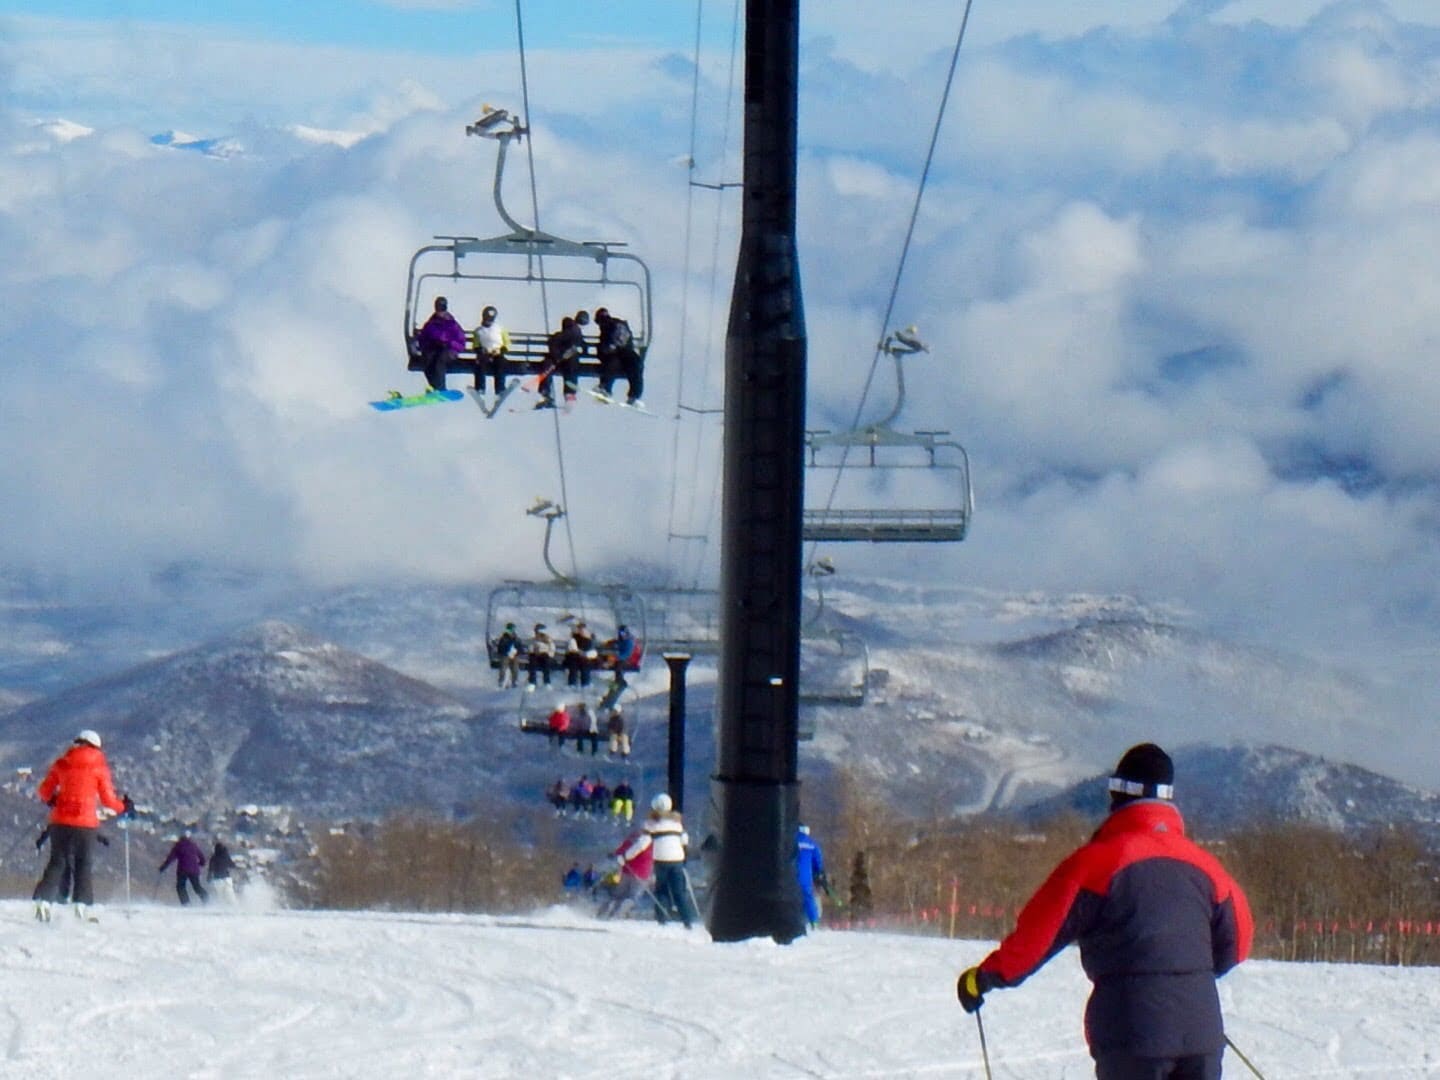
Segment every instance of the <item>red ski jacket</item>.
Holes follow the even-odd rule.
[[[73,746],[52,765],[37,792],[40,799],[48,803],[54,800],[49,820],[52,825],[72,826],[98,828],[97,800],[118,814],[124,810],[124,804],[114,791],[110,772],[105,756],[99,748],[86,744],[78,744]]]
[[[1082,966],[1095,986],[1086,1009],[1086,1037],[1093,1056],[1120,1049],[1145,1058],[1216,1053],[1225,1043],[1215,979],[1248,957],[1253,933],[1252,915],[1243,892],[1215,858],[1186,838],[1181,813],[1167,801],[1141,800],[1116,808],[1088,842],[1061,863],[1020,911],[1015,930],[979,965],[995,986],[1016,986],[1072,941],[1079,943]]]
[[[622,872],[643,881],[648,881],[653,876],[654,853],[652,839],[650,835],[642,830],[629,835],[612,854],[622,861]]]

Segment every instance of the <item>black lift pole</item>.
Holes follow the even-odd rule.
[[[667,653],[662,654],[669,670],[670,681],[668,711],[667,791],[671,796],[674,810],[684,813],[684,777],[687,685],[686,670],[692,658],[689,653]]]
[[[742,234],[727,331],[721,586],[721,653],[717,694],[717,771],[711,786],[720,847],[707,927],[715,941],[733,941],[766,935],[783,944],[803,935],[805,926],[793,860],[798,811],[797,750],[806,346],[795,237],[799,0],[747,0]]]

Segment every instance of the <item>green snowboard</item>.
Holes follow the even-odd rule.
[[[376,410],[385,412],[420,406],[456,401],[460,400],[464,395],[460,390],[436,390],[432,388],[420,394],[404,395],[397,391],[391,391],[385,399],[368,403]]]

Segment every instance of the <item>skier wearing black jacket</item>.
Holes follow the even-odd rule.
[[[643,359],[634,344],[632,332],[627,321],[613,316],[603,307],[596,310],[595,319],[600,332],[596,352],[601,365],[600,392],[606,399],[612,396],[614,383],[617,377],[624,377],[628,383],[627,404],[639,405],[643,394]]]
[[[227,846],[217,838],[207,866],[206,877],[211,884],[216,894],[230,903],[236,903],[235,887],[231,876],[236,864]]]
[[[1085,1031],[1099,1080],[1219,1080],[1225,1037],[1215,979],[1247,958],[1253,933],[1252,917],[1244,893],[1215,858],[1185,837],[1183,820],[1173,804],[1173,763],[1161,748],[1147,742],[1127,750],[1109,781],[1112,811],[1091,839],[1058,866],[1021,910],[1014,931],[981,963],[960,974],[956,992],[967,1013],[978,1010],[989,990],[1016,986],[1072,941],[1079,943],[1082,966],[1094,985],[1086,1010]]]

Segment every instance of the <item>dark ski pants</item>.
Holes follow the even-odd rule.
[[[55,825],[50,830],[50,859],[34,892],[34,899],[52,902],[64,900],[66,879],[70,881],[69,898],[75,902],[88,905],[93,903],[92,869],[95,828]]]
[[[431,388],[438,390],[446,390],[446,376],[449,364],[457,358],[457,354],[452,350],[444,347],[429,346],[421,348],[424,374]]]
[[[667,915],[680,918],[688,930],[697,917],[690,900],[690,893],[683,863],[667,863],[655,862],[654,867],[654,891],[656,902],[656,919],[662,924],[667,921]]]
[[[585,657],[567,654],[564,663],[564,667],[567,673],[567,685],[571,687],[589,687],[591,675],[591,665]]]
[[[644,361],[637,353],[632,350],[622,355],[623,373],[629,383],[628,400],[632,403],[639,400],[643,395],[643,371]]]
[[[1102,1054],[1096,1058],[1096,1080],[1221,1080],[1221,1051],[1206,1055],[1192,1055],[1168,1058],[1139,1057],[1121,1051]]]
[[[188,905],[191,901],[187,891],[187,882],[202,903],[208,902],[208,896],[201,884],[199,873],[189,874],[177,871],[176,880],[176,891],[181,905]]]
[[[637,352],[628,348],[623,350],[609,351],[600,356],[601,375],[600,380],[600,390],[608,396],[613,396],[613,386],[617,378],[625,378],[628,383],[628,400],[632,402],[643,396],[643,361]]]

